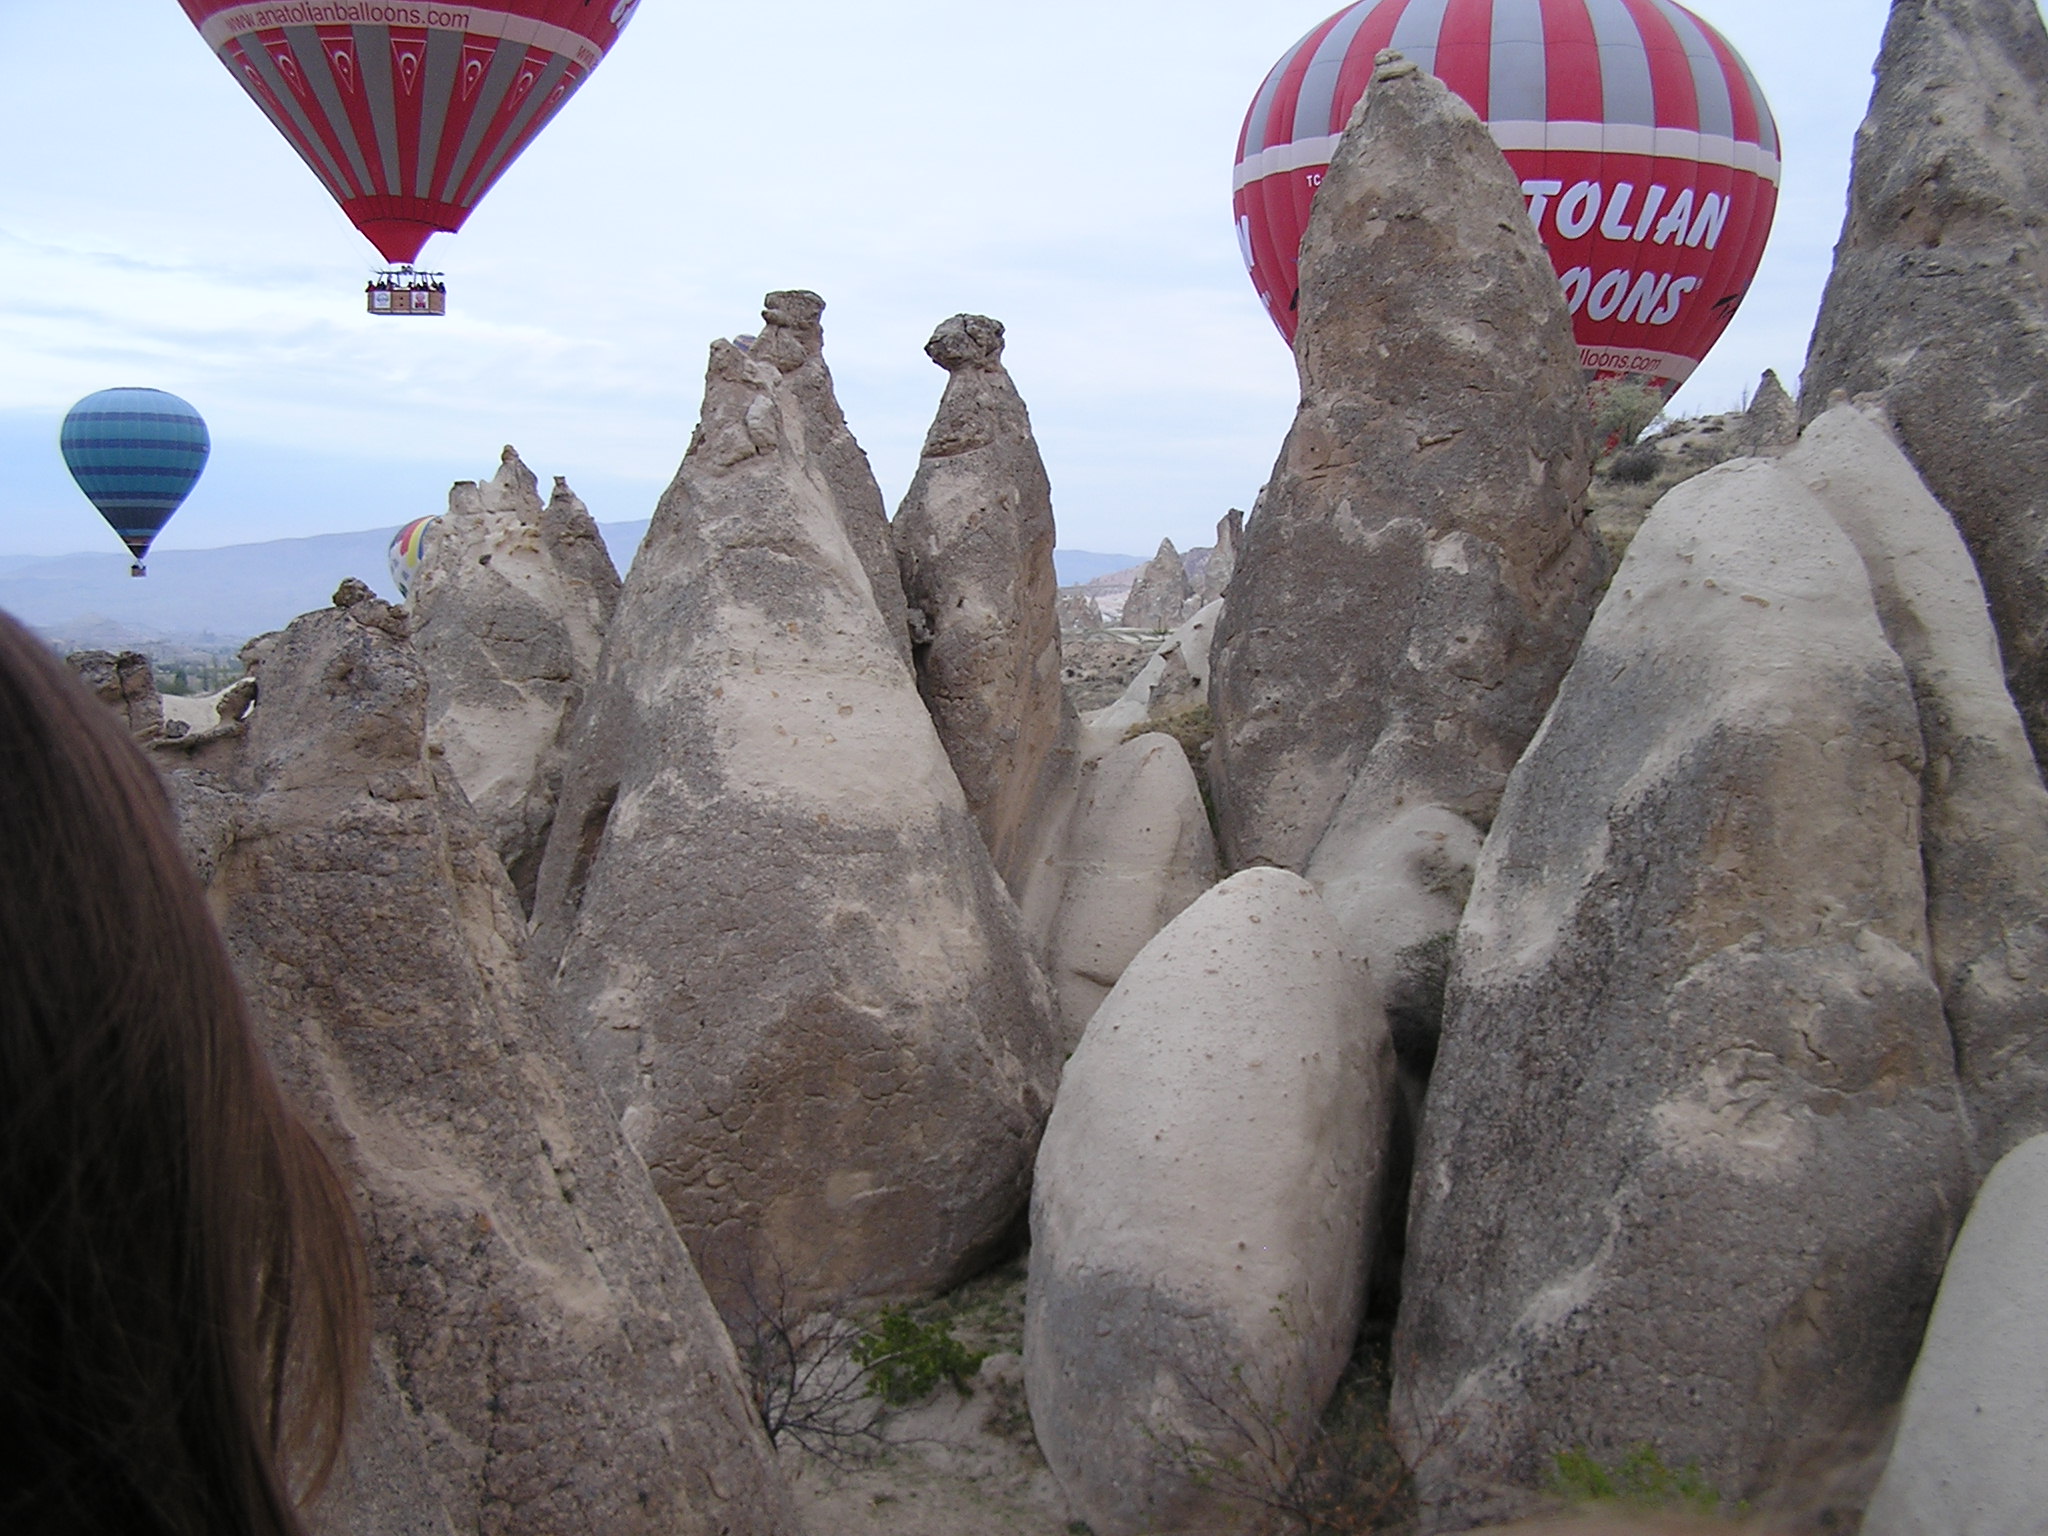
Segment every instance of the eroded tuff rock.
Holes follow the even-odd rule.
[[[1800,429],[1798,405],[1787,392],[1775,371],[1766,369],[1743,417],[1742,434],[1750,453],[1763,453],[1790,447],[1798,440]]]
[[[1369,988],[1312,888],[1288,872],[1254,869],[1225,882],[1188,909],[1133,960],[1071,1059],[1037,1166],[1025,1332],[1026,1385],[1037,1438],[1075,1509],[1100,1536],[1241,1529],[1252,1512],[1232,1500],[1246,1485],[1280,1487],[1349,1357],[1361,1312],[1371,1210],[1390,1108],[1391,1051]]]
[[[1871,580],[1884,630],[1912,676],[1928,764],[1924,777],[1922,834],[1934,971],[1941,986],[1980,1168],[1988,1168],[2019,1142],[2048,1129],[2048,796],[2002,674],[1998,646],[1978,574],[1952,520],[1926,489],[1876,415],[1842,405],[1816,420],[1783,465],[1822,502],[1857,547]]]
[[[1263,861],[1302,871],[1331,897],[1350,944],[1368,963],[1400,1020],[1404,1058],[1423,1071],[1438,1019],[1447,953],[1483,830],[1574,654],[1606,571],[1606,553],[1582,506],[1593,460],[1584,387],[1569,316],[1514,179],[1476,115],[1432,78],[1394,58],[1382,63],[1319,190],[1302,258],[1301,409],[1246,539],[1216,640],[1210,697],[1218,727],[1210,767],[1227,867]]]
[[[563,1534],[795,1532],[796,1527],[718,1317],[599,1092],[530,1005],[520,969],[523,922],[504,872],[452,776],[426,753],[427,677],[406,637],[406,618],[353,582],[339,596],[349,604],[303,617],[270,646],[259,667],[263,694],[238,757],[245,799],[210,892],[279,1076],[314,1117],[353,1191],[370,1250],[375,1338],[367,1405],[345,1479],[320,1510],[324,1530]]]
[[[1134,957],[1170,922],[1217,882],[1214,842],[1196,778],[1178,741],[1156,732],[1126,741],[1082,769],[1078,803],[1068,826],[1061,858],[1065,886],[1050,949],[1051,977],[1059,1008],[1063,1050],[1075,1050],[1086,1026]]]
[[[630,574],[584,719],[540,884],[535,943],[555,982],[556,1018],[599,1076],[723,1309],[744,1321],[749,1293],[785,1292],[791,1306],[931,1292],[967,1275],[995,1249],[1020,1209],[1060,1066],[1047,988],[852,546],[830,489],[805,452],[800,413],[776,369],[720,342],[712,348],[702,420]]]
[[[2048,364],[2048,34],[2031,0],[1894,0],[1869,113],[1858,135],[1847,217],[1804,374],[1801,409],[1809,420],[1827,408],[1834,392],[1881,393],[1909,456],[1963,532],[1983,575],[2010,685],[2039,759],[2048,760],[2048,414],[2042,397]]]
[[[769,292],[763,300],[763,328],[749,349],[749,355],[773,365],[785,378],[787,402],[800,413],[802,431],[811,462],[831,493],[848,538],[867,577],[877,609],[906,668],[911,665],[911,629],[885,503],[867,457],[847,426],[823,352],[824,335],[821,319],[827,303],[817,294],[803,290]]]
[[[433,535],[435,546],[414,587],[415,641],[429,680],[429,740],[442,751],[525,905],[528,909],[561,784],[566,737],[598,661],[605,629],[616,605],[621,582],[588,509],[560,478],[544,506],[533,474],[508,445],[497,474],[487,483],[457,482]]]
[[[1141,570],[1126,599],[1118,622],[1121,627],[1157,632],[1169,631],[1179,625],[1193,591],[1181,556],[1170,539],[1164,539],[1152,560]]]
[[[1238,553],[1244,534],[1245,513],[1233,507],[1217,525],[1216,541],[1206,565],[1196,594],[1201,608],[1224,598],[1236,568]]]
[[[140,743],[152,742],[165,733],[165,713],[148,657],[140,653],[88,650],[70,654],[65,660],[102,702],[115,713],[131,736]]]
[[[1136,726],[1202,705],[1206,697],[1215,634],[1224,606],[1218,599],[1197,612],[1161,641],[1114,701],[1086,717],[1079,750],[1084,761],[1093,761]]]
[[[1610,1462],[1647,1442],[1673,1467],[1693,1462],[1724,1496],[1759,1500],[1869,1453],[1903,1385],[1969,1182],[1966,1127],[1928,945],[1920,850],[1921,734],[1907,671],[1885,640],[1858,551],[1796,479],[1766,460],[1713,469],[1667,495],[1636,538],[1489,836],[1463,924],[1417,1158],[1395,1364],[1394,1427],[1436,1529],[1464,1529],[1542,1485],[1555,1453],[1582,1446]]]
[[[1025,879],[1046,855],[1048,803],[1073,769],[1063,749],[1072,716],[1063,696],[1051,490],[1023,402],[1002,363],[1003,326],[987,317],[959,315],[939,326],[925,350],[949,377],[911,488],[890,529],[907,600],[929,623],[930,641],[917,649],[917,682],[977,823],[1004,879],[1023,899]]]
[[[2048,1487],[2048,1375],[2040,1367],[2048,1352],[2048,1136],[2019,1145],[1996,1166],[1977,1198],[1951,1256],[1905,1399],[1888,1462],[1861,1529],[1862,1536],[1951,1536],[2039,1530],[2042,1490]]]
[[[1212,773],[1226,865],[1266,862],[1302,871],[1335,818],[1380,826],[1402,805],[1438,804],[1483,826],[1571,660],[1605,571],[1604,549],[1583,518],[1592,459],[1583,380],[1566,308],[1515,181],[1476,115],[1431,77],[1398,59],[1384,63],[1351,122],[1317,198],[1303,251],[1299,364],[1303,401],[1257,515],[1250,520],[1216,643],[1210,698],[1218,722]],[[1366,947],[1377,970],[1385,946]]]

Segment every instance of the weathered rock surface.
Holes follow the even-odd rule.
[[[1051,976],[1059,1008],[1063,1050],[1075,1050],[1088,1023],[1132,960],[1163,928],[1217,882],[1214,840],[1194,774],[1178,741],[1156,732],[1126,741],[1083,769],[1077,806],[1069,823],[1061,860],[1065,886],[1051,945]]]
[[[1801,409],[1808,420],[1827,408],[1835,391],[1882,394],[1908,455],[1962,530],[1982,573],[2001,641],[2007,677],[2039,760],[2048,757],[2048,413],[2041,398],[2048,372],[2048,39],[2038,7],[2024,0],[1895,0],[1870,110],[1858,136],[1848,213],[1804,374]]]
[[[545,506],[533,474],[508,445],[496,476],[484,484],[457,482],[435,531],[433,553],[414,583],[415,641],[429,679],[429,740],[442,751],[528,909],[561,784],[567,735],[595,668],[621,583],[589,510],[559,477]]]
[[[1902,1388],[1969,1181],[1965,1124],[1940,997],[1931,977],[1920,851],[1921,739],[1908,672],[1884,638],[1858,551],[1796,479],[1767,460],[1711,470],[1667,495],[1637,537],[1489,836],[1463,923],[1418,1153],[1395,1365],[1394,1424],[1436,1529],[1463,1529],[1540,1485],[1555,1453],[1581,1446],[1610,1461],[1647,1442],[1674,1468],[1693,1461],[1724,1496],[1757,1499],[1868,1454]]]
[[[139,742],[150,742],[165,734],[165,711],[148,658],[142,653],[89,650],[70,654],[66,660],[101,702],[113,710],[131,736]]]
[[[722,342],[712,348],[702,421],[629,576],[578,737],[536,907],[536,949],[555,982],[556,1018],[600,1078],[723,1309],[745,1316],[750,1288],[783,1290],[792,1306],[932,1292],[967,1275],[998,1246],[1020,1209],[1060,1066],[1048,992],[910,675],[903,668],[829,488],[806,454],[800,412],[775,369]]]
[[[1136,726],[1182,710],[1198,707],[1205,702],[1215,633],[1224,608],[1220,599],[1199,610],[1159,644],[1116,699],[1087,718],[1081,742],[1082,759],[1090,761]]]
[[[347,1477],[321,1511],[325,1530],[480,1533],[791,1533],[796,1526],[716,1313],[596,1088],[529,1004],[519,964],[524,925],[507,878],[451,775],[427,755],[427,677],[406,637],[406,618],[353,583],[339,595],[350,604],[303,617],[261,661],[262,696],[238,756],[246,798],[211,894],[279,1076],[313,1115],[354,1191],[371,1258],[375,1339],[368,1404]]]
[[[1152,561],[1143,568],[1130,590],[1118,621],[1121,627],[1156,632],[1168,631],[1180,625],[1193,592],[1182,557],[1169,538],[1162,541]]]
[[[1766,369],[1743,417],[1743,436],[1750,453],[1759,454],[1790,447],[1798,440],[1800,429],[1798,405],[1787,392],[1775,371]]]
[[[1063,636],[1068,632],[1087,633],[1105,628],[1104,616],[1092,595],[1081,589],[1062,589],[1058,594],[1057,613]]]
[[[1204,1483],[1197,1473],[1240,1459],[1252,1484],[1271,1474],[1279,1486],[1347,1361],[1360,1316],[1372,1208],[1390,1098],[1390,1049],[1369,989],[1311,887],[1285,871],[1249,870],[1190,907],[1131,963],[1072,1058],[1039,1158],[1025,1332],[1026,1387],[1038,1440],[1073,1504],[1099,1536],[1241,1529],[1249,1512],[1233,1503],[1230,1477]]]
[[[749,349],[749,356],[768,362],[784,376],[788,401],[800,413],[803,436],[814,468],[826,483],[871,589],[876,606],[906,667],[912,664],[909,615],[891,536],[885,502],[867,457],[847,426],[823,352],[823,298],[807,290],[775,291],[764,296],[763,329]]]
[[[2048,1352],[2048,1137],[2037,1137],[2016,1148],[1999,1163],[1981,1190],[1953,1251],[1905,1400],[1890,1457],[1861,1529],[1862,1536],[1979,1536],[2036,1531],[2043,1526],[2042,1492],[2048,1485],[2048,1375],[2040,1367]]]
[[[1476,115],[1432,78],[1398,60],[1380,67],[1319,189],[1302,256],[1301,406],[1260,509],[1250,521],[1217,638],[1210,698],[1218,724],[1212,775],[1226,866],[1266,862],[1301,871],[1336,815],[1374,823],[1415,802],[1442,805],[1483,827],[1575,652],[1606,569],[1604,550],[1583,517],[1592,460],[1584,387],[1569,315],[1514,178]]]
[[[891,530],[906,598],[928,621],[931,640],[917,650],[917,684],[999,872],[1021,898],[1025,877],[1044,858],[1048,801],[1073,771],[1063,745],[1072,717],[1063,697],[1051,490],[1023,402],[1002,363],[1003,327],[987,317],[962,315],[942,323],[925,348],[949,379],[915,477]]]
[[[1817,419],[1784,464],[1827,508],[1857,546],[1872,582],[1881,622],[1912,677],[1928,764],[1924,778],[1922,835],[1934,969],[1943,995],[1980,1167],[1988,1168],[2016,1144],[2048,1129],[2048,796],[2002,674],[1997,641],[1976,569],[1950,517],[1929,493],[1877,416],[1844,405]]]
[[[1204,569],[1197,593],[1199,605],[1203,607],[1224,598],[1236,567],[1238,552],[1243,539],[1245,513],[1233,507],[1217,525],[1216,540]]]

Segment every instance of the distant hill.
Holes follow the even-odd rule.
[[[299,615],[327,604],[342,579],[354,575],[388,598],[396,598],[385,563],[390,528],[197,550],[167,550],[151,555],[146,579],[130,578],[126,555],[0,556],[0,606],[64,648],[131,648],[158,654],[226,654],[254,635],[281,628]],[[1061,585],[1075,585],[1143,563],[1143,557],[1061,549],[1054,556]],[[630,564],[649,522],[601,523],[600,530],[621,570]]]

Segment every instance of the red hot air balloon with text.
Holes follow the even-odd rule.
[[[413,297],[441,292],[434,282],[413,283],[409,268],[433,233],[457,231],[490,188],[579,88],[617,40],[639,0],[493,0],[474,6],[446,0],[179,0],[203,38],[366,237],[400,273],[370,306],[377,313],[440,313],[445,306]],[[405,304],[391,303],[393,289],[406,294]]]
[[[1776,124],[1754,76],[1725,38],[1675,0],[1361,0],[1315,27],[1272,69],[1254,101],[1241,138],[1234,184],[1240,244],[1260,296],[1285,338],[1295,337],[1299,251],[1314,194],[1382,50],[1395,49],[1434,74],[1477,111],[1517,174],[1531,214],[1564,286],[1584,364],[1596,377],[1645,377],[1669,395],[1692,373],[1730,323],[1759,267],[1775,213],[1781,162]]]

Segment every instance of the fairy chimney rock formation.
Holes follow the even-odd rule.
[[[1027,880],[1043,857],[1048,806],[1071,767],[1062,746],[1071,717],[1063,695],[1052,494],[1024,403],[1002,362],[1004,327],[988,317],[961,314],[939,325],[925,350],[949,376],[916,476],[890,529],[907,599],[928,623],[930,640],[917,649],[917,683],[996,866],[1021,901]]]
[[[1094,1018],[1068,1068],[1037,1165],[1024,1340],[1026,1386],[1036,1436],[1073,1507],[1100,1536],[1250,1529],[1245,1488],[1281,1489],[1348,1360],[1357,1333],[1369,1261],[1366,1213],[1374,1207],[1391,1104],[1391,1052],[1369,990],[1315,892],[1296,875],[1250,870],[1208,892],[1143,949]],[[1242,1476],[1205,1478],[1236,1464]]]
[[[775,368],[721,342],[712,347],[701,422],[630,574],[577,740],[536,904],[537,967],[553,981],[557,1022],[600,1078],[722,1308],[737,1324],[778,1295],[797,1308],[936,1292],[972,1273],[999,1245],[1022,1207],[1036,1143],[1060,1071],[1048,990],[847,533],[832,488],[805,451],[801,406]]]
[[[309,1109],[353,1191],[368,1245],[375,1335],[366,1403],[344,1477],[317,1511],[318,1529],[607,1536],[795,1536],[796,1524],[719,1318],[597,1088],[531,1003],[520,969],[525,925],[504,870],[451,774],[427,751],[428,677],[406,635],[406,617],[352,581],[337,595],[344,605],[301,617],[260,659],[262,697],[237,757],[244,797],[210,892],[271,1057],[296,1100]]]
[[[846,423],[824,355],[822,316],[827,304],[818,294],[805,290],[772,291],[763,298],[763,328],[748,350],[750,356],[772,364],[785,378],[786,396],[798,415],[811,463],[828,487],[880,613],[906,668],[911,665],[911,628],[884,500],[868,459]]]
[[[1245,516],[1244,511],[1232,508],[1217,525],[1216,541],[1202,575],[1196,595],[1202,608],[1224,598],[1236,568],[1238,552],[1243,540]]]
[[[1390,54],[1355,112],[1318,194],[1302,252],[1299,413],[1245,538],[1215,640],[1209,698],[1217,721],[1211,769],[1226,868],[1267,863],[1304,872],[1320,886],[1376,881],[1374,900],[1346,899],[1347,935],[1392,996],[1429,993],[1434,939],[1454,923],[1466,870],[1415,857],[1416,820],[1467,822],[1474,832],[1431,845],[1452,851],[1475,845],[1575,653],[1608,566],[1602,544],[1585,521],[1583,499],[1593,459],[1584,383],[1569,314],[1514,177],[1478,117],[1434,78]]]
[[[589,511],[560,478],[544,505],[534,475],[508,445],[497,473],[488,483],[459,482],[451,489],[448,510],[434,530],[432,558],[422,567],[413,594],[416,645],[429,680],[428,737],[442,751],[527,907],[563,777],[565,739],[595,668],[621,583]]]
[[[1980,1167],[1987,1169],[2019,1142],[2048,1130],[2048,795],[2005,681],[1982,583],[1953,521],[1922,483],[1877,414],[1845,404],[1818,418],[1782,465],[1820,500],[1856,546],[1872,584],[1883,629],[1911,675],[1927,754],[1922,835],[1934,972],[1942,992]]]
[[[1164,539],[1152,561],[1143,568],[1126,598],[1119,621],[1120,627],[1157,632],[1169,631],[1181,623],[1188,600],[1193,594],[1182,557],[1170,539]]]
[[[2048,372],[2048,30],[2031,0],[1895,0],[1877,69],[1877,87],[1857,140],[1847,216],[1803,377],[1802,409],[1809,420],[1827,408],[1835,392],[1881,395],[1911,460],[1962,530],[1983,574],[2011,688],[2039,760],[2048,761],[2048,415],[2038,399]]]
[[[1969,1181],[1966,1123],[1941,998],[1931,976],[1921,848],[1922,732],[1908,670],[1885,639],[1859,552],[1797,478],[1770,460],[1746,460],[1710,471],[1667,495],[1638,534],[1488,837],[1463,922],[1417,1156],[1394,1366],[1394,1430],[1417,1475],[1429,1529],[1465,1529],[1539,1496],[1557,1454],[1581,1448],[1610,1463],[1644,1443],[1733,1501],[1811,1485],[1874,1450],[1905,1382]]]
[[[1798,405],[1787,392],[1775,371],[1766,369],[1744,415],[1742,431],[1748,447],[1753,454],[1791,447],[1798,440],[1800,428]]]

